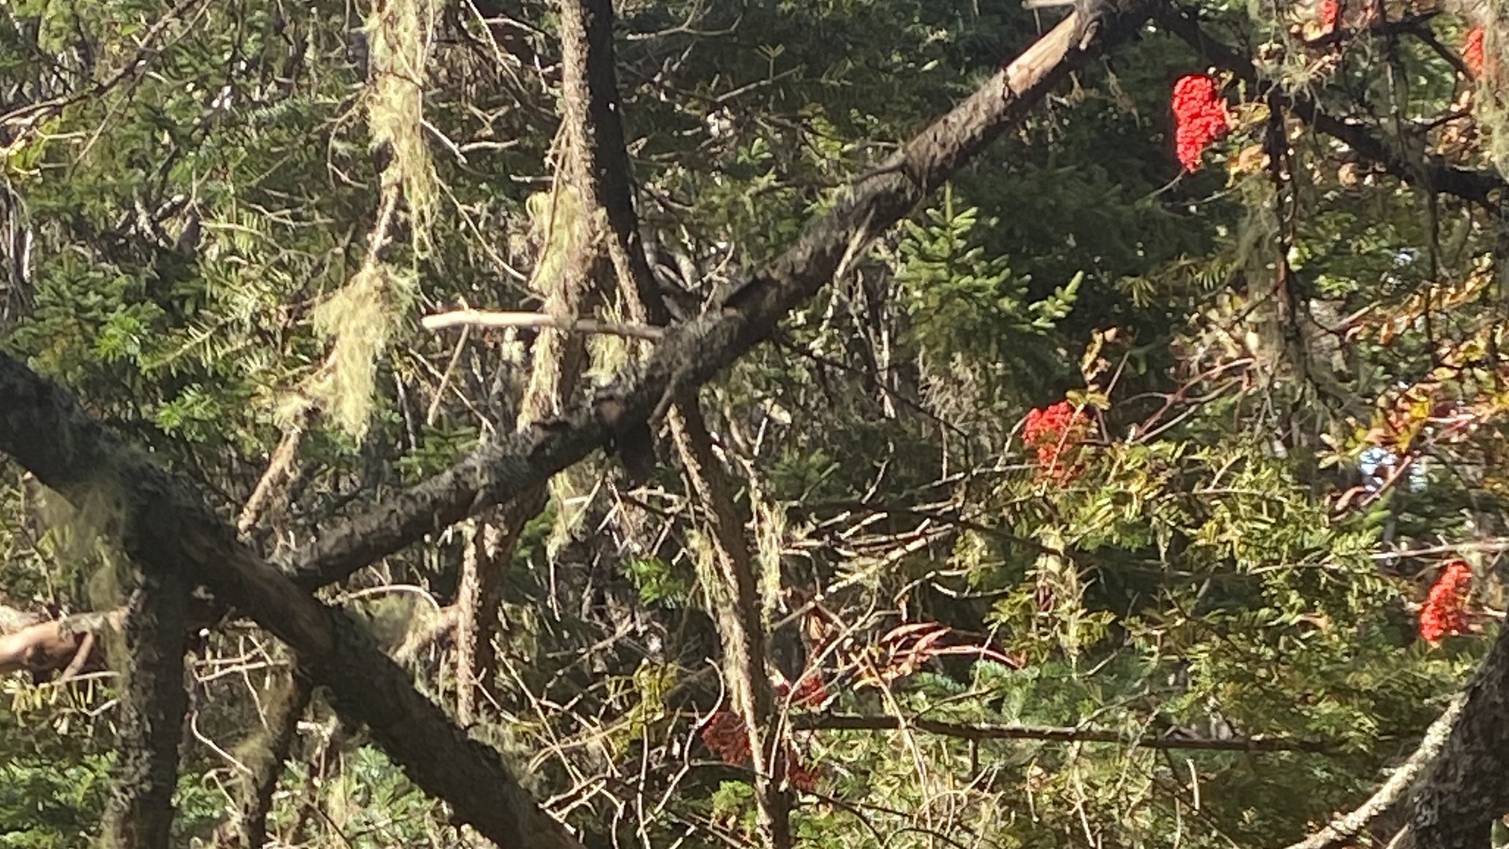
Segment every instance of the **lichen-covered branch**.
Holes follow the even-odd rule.
[[[175,568],[146,571],[127,607],[123,626],[126,655],[124,707],[118,740],[119,755],[114,770],[116,783],[105,823],[106,844],[119,849],[168,849],[174,813],[173,795],[176,788],[181,731],[188,703],[184,674],[190,586]]]
[[[708,524],[716,571],[712,581],[716,620],[723,645],[725,678],[731,683],[732,700],[749,736],[755,776],[754,786],[760,827],[771,849],[787,849],[793,844],[790,823],[791,794],[785,782],[783,731],[778,722],[766,664],[765,636],[754,565],[742,515],[726,471],[716,456],[693,387],[680,392],[668,417],[682,467]],[[608,244],[619,284],[637,321],[664,325],[670,316],[649,269],[640,236],[616,80],[612,0],[561,0],[563,72],[569,99],[586,108],[569,112],[581,125],[574,133],[585,141],[592,205],[603,210],[610,231]]]
[[[622,379],[611,389],[624,403],[621,419],[644,421],[680,390],[700,386],[772,334],[780,319],[830,281],[844,262],[911,211],[921,201],[1022,118],[1063,78],[1097,54],[1127,40],[1153,11],[1151,0],[1127,3],[1084,51],[1075,44],[1077,17],[1069,17],[955,107],[848,188],[830,211],[810,222],[799,241],[730,296],[719,309],[670,330],[638,374]],[[488,442],[449,469],[344,522],[329,527],[315,541],[290,555],[285,562],[301,586],[314,587],[337,581],[369,563],[488,506],[513,498],[577,461],[612,438],[618,430],[584,405],[563,416],[563,426],[542,434],[521,433]]]
[[[184,572],[185,580],[206,584],[221,602],[238,608],[293,648],[311,681],[329,688],[331,701],[345,720],[367,726],[375,739],[420,787],[451,804],[459,821],[468,823],[501,847],[579,847],[562,825],[544,813],[503,764],[497,752],[472,739],[414,687],[408,673],[387,656],[351,618],[320,603],[236,539],[234,530],[214,515],[186,482],[174,477],[90,418],[72,396],[4,352],[0,352],[0,449],[72,503],[95,505],[130,557],[150,576]]]

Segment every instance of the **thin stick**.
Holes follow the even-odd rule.
[[[495,312],[467,309],[427,316],[422,319],[422,326],[431,331],[457,326],[494,327],[548,327],[570,332],[597,334],[607,334],[658,341],[663,337],[663,329],[651,326],[605,322],[593,319],[575,319],[532,312]]]

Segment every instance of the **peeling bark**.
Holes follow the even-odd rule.
[[[478,612],[482,597],[481,577],[484,572],[491,571],[493,564],[487,559],[483,538],[489,526],[484,520],[467,532],[456,599],[457,616],[456,629],[456,720],[463,728],[472,724],[474,713],[475,691],[480,675],[475,663],[478,629]]]

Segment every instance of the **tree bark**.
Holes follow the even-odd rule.
[[[379,743],[422,789],[450,803],[458,817],[503,848],[578,849],[580,844],[557,822],[542,811],[504,766],[497,752],[464,734],[439,708],[415,689],[407,673],[382,651],[353,619],[320,603],[238,541],[234,530],[210,512],[188,484],[175,478],[88,417],[72,396],[0,351],[0,449],[74,504],[104,505],[128,555],[148,574],[171,575],[182,567],[211,589],[220,601],[243,611],[299,653],[301,667],[315,684],[328,686],[335,709],[348,721],[366,725]]]
[[[1060,81],[1095,55],[1128,39],[1152,12],[1152,0],[1127,4],[1119,17],[1104,28],[1088,51],[1076,47],[1077,16],[1073,14],[1000,72],[990,77],[977,91],[848,188],[831,210],[808,225],[799,241],[730,296],[719,309],[670,330],[638,374],[618,381],[610,390],[625,402],[621,420],[646,422],[668,396],[706,382],[774,332],[778,320],[823,287],[845,263],[1017,122]],[[323,532],[318,539],[282,560],[302,587],[313,588],[340,580],[365,565],[402,548],[430,532],[525,491],[572,464],[613,437],[615,429],[584,405],[563,416],[565,426],[540,434],[517,434],[488,442],[449,469]]]
[[[1462,707],[1438,755],[1430,763],[1416,785],[1411,806],[1410,830],[1416,849],[1488,849],[1492,822],[1509,811],[1509,628],[1501,629],[1488,655],[1466,691]]]
[[[127,658],[124,708],[118,742],[119,756],[114,769],[116,784],[105,820],[106,844],[119,849],[169,849],[179,757],[179,744],[188,701],[184,678],[184,661],[187,644],[189,586],[171,566],[146,573],[128,604],[123,629]]]

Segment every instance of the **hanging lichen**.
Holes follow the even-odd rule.
[[[435,171],[424,140],[423,97],[426,67],[437,12],[434,0],[381,0],[370,10],[365,26],[369,44],[369,84],[365,100],[372,148],[387,151],[387,162],[380,176],[380,205],[376,223],[369,235],[367,256],[358,272],[314,311],[314,330],[332,344],[326,360],[296,398],[290,400],[279,413],[288,421],[312,403],[326,411],[340,428],[358,440],[365,434],[371,412],[378,362],[416,290],[412,274],[400,272],[381,257],[397,213],[406,212],[413,256],[422,257],[428,248],[438,192]]]
[[[437,12],[435,0],[380,0],[369,13],[365,27],[369,42],[370,76],[366,104],[372,148],[389,150],[390,156],[380,178],[385,207],[395,192],[401,192],[403,206],[408,214],[411,238],[416,252],[422,253],[427,245],[437,197],[437,179],[424,136],[423,98],[427,64]]]
[[[401,278],[395,270],[384,264],[374,264],[360,270],[349,283],[317,307],[313,317],[315,331],[333,342],[325,366],[306,387],[306,392],[320,402],[322,408],[341,429],[357,439],[364,435],[369,421],[376,381],[378,358],[385,349],[397,325],[396,318],[405,312],[415,285],[413,280]]]

